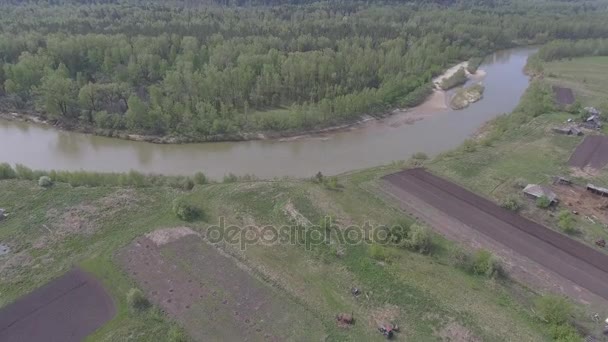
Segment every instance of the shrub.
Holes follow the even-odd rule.
[[[338,181],[338,178],[334,176],[335,177],[330,177],[326,179],[324,185],[325,183],[326,188],[333,190],[335,190],[341,187],[341,186]]]
[[[422,152],[417,152],[412,155],[412,158],[416,160],[426,160],[428,159],[428,155]]]
[[[457,246],[453,246],[449,252],[450,260],[453,266],[457,268],[461,269],[467,272],[472,272],[473,268],[471,255],[464,249]]]
[[[568,234],[572,234],[576,233],[576,230],[574,226],[575,222],[575,218],[574,217],[570,212],[566,210],[562,210],[559,214],[558,219],[558,225],[564,232]]]
[[[6,163],[0,163],[0,180],[5,179],[13,179],[17,177],[17,175],[15,171],[10,164]]]
[[[550,324],[560,325],[566,323],[572,314],[573,310],[572,306],[565,297],[554,295],[544,295],[546,296],[538,297],[534,302],[535,308],[540,318]]]
[[[472,265],[472,269],[474,273],[480,275],[484,275],[488,277],[498,276],[502,274],[502,268],[499,262],[489,251],[483,250],[479,250],[474,254]]]
[[[401,245],[405,241],[407,240],[409,235],[410,229],[409,230],[410,224],[406,222],[400,222],[393,225],[388,228],[389,241],[393,244],[397,245]]]
[[[41,176],[38,181],[39,186],[46,188],[50,187],[54,184],[53,183],[50,177],[46,176]]]
[[[549,328],[550,334],[554,341],[565,342],[579,342],[582,340],[581,338],[573,326],[569,324],[552,324]]]
[[[34,172],[29,168],[23,165],[19,164],[15,165],[15,170],[18,178],[28,180],[34,180]]]
[[[194,204],[190,203],[184,199],[178,199],[173,200],[173,206],[172,208],[175,215],[180,219],[184,221],[191,221],[199,217],[200,217],[201,213],[200,209],[196,206]]]
[[[422,254],[430,252],[432,245],[432,239],[429,231],[424,227],[416,224],[412,224],[409,229],[410,229],[409,235],[407,241],[407,247]]]
[[[544,209],[550,208],[551,202],[546,196],[540,196],[536,201],[536,202],[537,207]]]
[[[189,177],[185,177],[181,182],[181,188],[184,190],[189,191],[193,189],[195,185],[195,182]]]
[[[151,307],[151,304],[142,292],[142,291],[136,288],[131,288],[127,294],[127,302],[130,308],[137,312],[141,312],[146,310]]]
[[[504,208],[508,210],[516,212],[520,210],[521,208],[521,203],[514,197],[510,197],[503,200],[500,205]]]
[[[196,172],[194,175],[194,181],[195,183],[200,185],[205,184],[208,182],[207,178],[205,174],[201,172]]]
[[[229,173],[223,177],[223,183],[233,183],[238,181],[238,177],[232,173]]]
[[[324,181],[324,177],[322,173],[322,172],[319,171],[315,176],[314,178],[316,182],[322,184]]]

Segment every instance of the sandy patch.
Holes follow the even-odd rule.
[[[311,225],[311,222],[303,215],[297,210],[291,201],[290,199],[285,205],[283,209],[286,214],[287,215],[288,215],[295,224],[305,227]]]
[[[391,116],[383,120],[383,123],[393,128],[408,124],[413,124],[418,121],[431,117],[437,113],[445,111],[449,109],[446,102],[447,98],[446,91],[434,89],[433,92],[425,102],[415,107],[408,109],[397,109],[393,111]]]
[[[445,79],[447,79],[453,76],[459,69],[463,68],[466,70],[468,66],[468,61],[466,61],[458,64],[448,69],[442,74],[434,78],[432,81],[435,84],[440,83]]]
[[[197,235],[199,234],[187,227],[177,227],[175,228],[168,228],[156,230],[152,232],[144,235],[149,239],[158,247],[162,246],[169,243],[176,241],[186,236],[193,235]]]

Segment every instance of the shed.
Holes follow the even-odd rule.
[[[523,190],[524,194],[535,199],[541,198],[542,197],[546,197],[552,204],[558,202],[557,195],[547,187],[535,184],[528,184]]]
[[[590,184],[587,184],[587,190],[595,194],[608,197],[608,189],[603,187],[596,186],[592,184],[588,183]]]
[[[566,127],[554,127],[553,130],[555,133],[567,135],[574,135],[578,136],[583,134],[583,133],[578,127],[574,126],[568,126]]]
[[[582,126],[591,129],[598,129],[602,127],[601,119],[600,118],[599,114],[591,114],[582,124]]]
[[[567,185],[571,185],[572,183],[572,181],[568,178],[567,178],[560,176],[555,176],[553,180],[553,184]]]

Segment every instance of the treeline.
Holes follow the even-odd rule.
[[[414,1],[402,4],[388,3],[377,5],[360,2],[344,3],[330,2],[303,4],[293,0],[286,5],[270,7],[238,2],[242,7],[202,5],[200,1],[145,2],[118,0],[114,1],[38,1],[2,6],[0,17],[0,59],[4,65],[0,70],[0,110],[35,111],[45,118],[65,124],[91,127],[108,136],[120,131],[159,135],[178,135],[197,140],[215,139],[219,136],[233,136],[246,132],[304,130],[355,120],[363,114],[381,113],[394,106],[411,106],[423,101],[430,91],[430,80],[451,64],[517,44],[542,43],[552,38],[572,39],[608,36],[604,10],[594,1],[556,4],[552,2],[483,2],[472,7],[470,2],[457,2],[457,6],[438,6],[452,3]]]
[[[588,56],[608,56],[608,39],[587,39],[585,40],[557,40],[546,44],[540,48],[537,55],[543,61],[550,61],[569,58]]]

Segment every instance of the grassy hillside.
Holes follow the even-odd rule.
[[[90,340],[154,340],[161,336],[175,335],[175,329],[158,310],[137,314],[130,311],[125,302],[126,293],[134,284],[117,265],[114,255],[136,237],[156,229],[184,225],[170,212],[173,198],[184,196],[204,209],[205,219],[187,225],[201,232],[224,216],[228,223],[239,225],[290,224],[296,216],[315,223],[327,214],[342,228],[354,224],[391,224],[410,220],[369,191],[377,186],[379,176],[398,169],[398,165],[344,175],[338,179],[339,190],[331,190],[320,184],[304,181],[252,182],[198,185],[190,193],[164,188],[139,189],[71,187],[62,183],[45,190],[32,181],[10,180],[0,181],[0,206],[6,208],[11,216],[1,224],[0,240],[12,247],[11,253],[2,259],[0,291],[2,306],[68,270],[74,264],[82,266],[102,279],[119,305],[119,315],[94,335]],[[252,273],[294,300],[314,315],[324,328],[321,334],[330,340],[383,339],[376,329],[377,320],[393,320],[401,326],[400,336],[412,340],[439,340],[460,334],[486,340],[516,339],[524,341],[543,340],[544,329],[540,322],[533,319],[529,307],[533,292],[507,281],[471,275],[452,266],[449,259],[450,243],[435,236],[431,255],[422,255],[403,248],[384,247],[371,253],[368,244],[315,247],[308,251],[304,246],[286,244],[270,246],[250,245],[244,250],[228,244],[220,247],[248,267]],[[335,315],[341,312],[353,313],[357,323],[347,330],[336,326]],[[349,291],[355,285],[364,293],[354,298]]]

